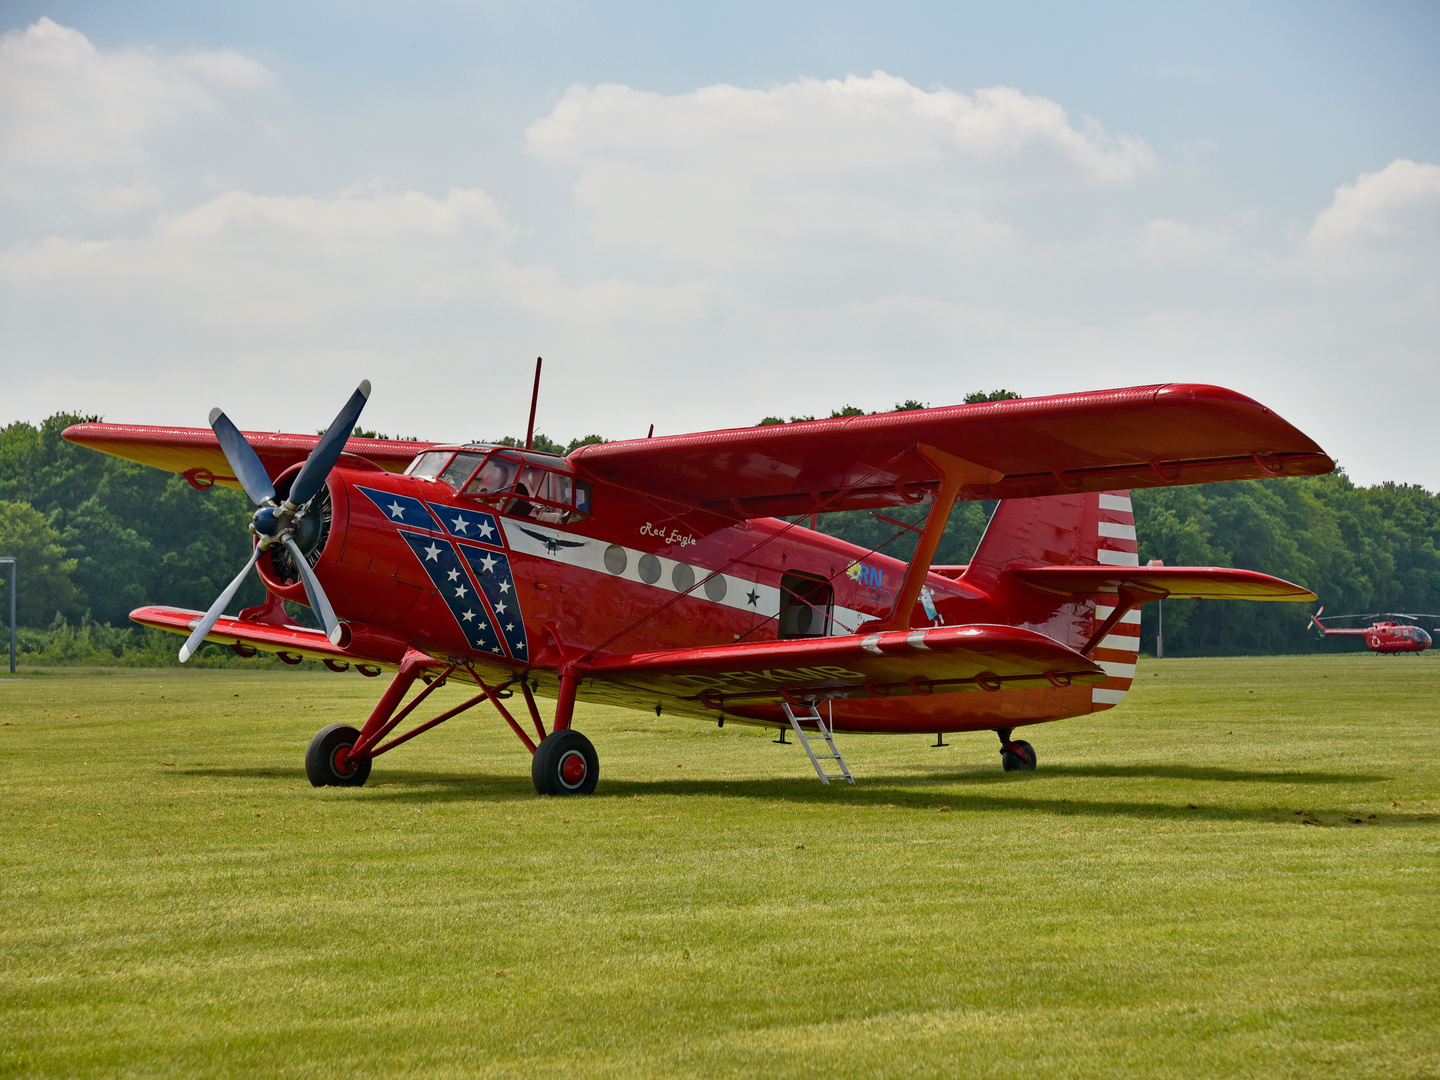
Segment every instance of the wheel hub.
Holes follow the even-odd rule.
[[[567,788],[577,788],[582,784],[587,773],[587,766],[583,755],[575,751],[571,751],[562,758],[559,769],[560,778]]]
[[[351,758],[351,746],[340,746],[335,751],[332,758],[332,765],[338,776],[349,776],[355,771],[355,764]]]

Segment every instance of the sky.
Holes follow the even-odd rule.
[[[825,415],[844,404],[877,411],[911,398],[939,406],[1000,386],[1028,396],[1173,381],[1217,383],[1256,397],[1314,437],[1358,483],[1440,484],[1434,425],[1440,375],[1440,7],[1432,3],[730,3],[260,3],[229,5],[0,1],[0,424],[69,411],[121,422],[201,426],[218,404],[244,429],[310,431],[324,427],[360,378],[375,384],[362,424],[388,434],[455,441],[524,433],[535,356],[546,357],[536,428],[561,442],[590,433],[623,438],[753,424],[766,415]]]

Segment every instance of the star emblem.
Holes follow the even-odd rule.
[[[495,611],[500,614],[504,614],[506,610],[506,606],[503,601],[495,604]]]
[[[490,651],[497,654],[502,653],[500,648],[498,645],[493,647]]]
[[[747,601],[750,606],[754,607],[758,607],[758,591],[752,589],[747,596]]]
[[[510,590],[510,583],[506,581],[502,581],[499,586],[499,591],[503,594],[507,594]]]
[[[457,516],[452,523],[452,532],[459,534],[464,534],[467,532],[468,524],[464,518]]]
[[[431,561],[438,561],[438,557],[440,553],[440,549],[433,543],[424,549],[427,559]]]
[[[387,509],[391,514],[393,519],[402,519],[404,513],[405,507],[399,504],[398,500],[393,502]]]
[[[471,610],[466,610],[463,614],[464,621],[468,622],[473,620],[475,613]],[[483,629],[483,623],[481,628]]]
[[[507,632],[512,632],[514,629],[514,623],[507,623],[505,628]]]
[[[513,647],[516,652],[525,650],[525,646],[524,642],[518,642]]]
[[[468,593],[468,589],[462,584],[456,588],[455,594],[457,598],[462,598]]]
[[[458,569],[451,569],[447,575],[449,581],[454,582],[459,578],[459,573]]]
[[[488,521],[483,520],[478,524],[478,529],[481,537],[485,539],[489,539],[494,531]]]
[[[495,565],[496,561],[493,557],[487,554],[485,558],[481,561],[481,565],[487,573],[492,572]]]
[[[487,623],[481,622],[476,627],[477,631],[484,631],[487,627]]]

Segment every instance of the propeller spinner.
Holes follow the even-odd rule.
[[[257,506],[249,527],[260,539],[246,565],[209,608],[179,651],[180,662],[186,662],[204,641],[264,551],[280,545],[291,553],[308,599],[330,640],[338,645],[341,628],[335,612],[294,536],[304,520],[304,509],[317,494],[339,458],[370,395],[371,383],[365,379],[344,405],[304,463],[284,500],[278,503],[275,488],[253,447],[219,407],[210,411],[209,422],[242,488]]]

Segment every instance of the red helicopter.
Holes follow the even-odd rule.
[[[1324,609],[1322,605],[1310,619],[1307,628],[1314,626],[1320,629],[1322,636],[1362,636],[1371,651],[1384,654],[1405,653],[1417,653],[1429,648],[1432,642],[1430,635],[1421,627],[1395,621],[1396,619],[1413,620],[1421,618],[1440,618],[1440,616],[1418,614],[1376,613],[1330,616],[1331,620],[1364,619],[1379,619],[1384,615],[1389,617],[1365,627],[1331,628],[1319,622]]]
[[[1328,473],[1335,464],[1312,440],[1256,401],[1216,386],[1169,384],[593,444],[563,456],[488,444],[445,445],[349,437],[371,390],[364,381],[321,437],[242,432],[217,408],[207,429],[78,424],[64,432],[70,441],[184,475],[195,486],[238,485],[254,500],[252,558],[206,613],[156,606],[135,610],[132,620],[187,636],[182,661],[206,641],[367,674],[395,673],[362,727],[334,723],[315,734],[305,758],[313,785],[363,785],[377,756],[482,702],[490,702],[530,752],[535,790],[560,796],[593,792],[600,770],[594,745],[571,725],[576,699],[696,718],[776,726],[796,733],[821,780],[855,780],[834,742],[834,732],[996,732],[1005,770],[1035,768],[1036,753],[1015,728],[1108,710],[1121,701],[1135,676],[1141,604],[1165,597],[1306,601],[1315,594],[1278,578],[1229,568],[1139,567],[1129,488]],[[931,508],[908,564],[801,526],[816,513],[925,503]],[[970,564],[930,565],[953,505],[960,499],[1001,499]],[[474,687],[475,695],[398,735],[395,729],[447,681]],[[265,605],[223,616],[252,566],[270,594]],[[282,600],[310,605],[324,629],[298,627],[286,616]],[[534,737],[506,706],[520,696]],[[547,732],[537,697],[555,700]]]

